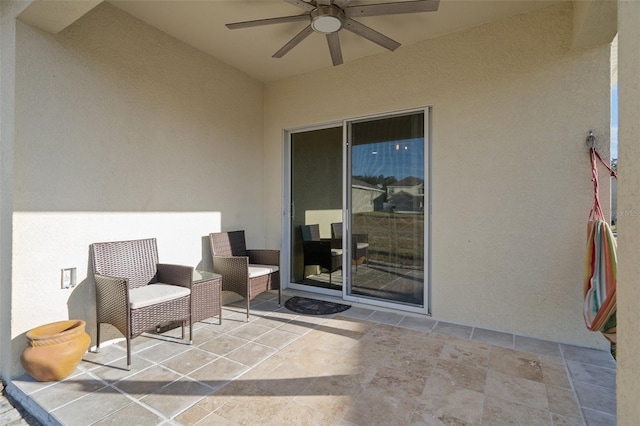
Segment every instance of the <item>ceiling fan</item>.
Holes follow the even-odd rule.
[[[225,24],[230,29],[236,29],[254,27],[275,24],[306,21],[310,23],[302,31],[295,36],[273,55],[274,58],[281,58],[311,34],[315,32],[325,34],[334,67],[343,63],[342,53],[338,33],[341,29],[345,29],[369,40],[391,51],[399,47],[400,43],[354,20],[353,18],[373,16],[437,11],[440,0],[417,0],[375,4],[349,6],[350,0],[312,0],[308,2],[301,0],[283,0],[306,11],[302,14],[298,15],[270,18]]]

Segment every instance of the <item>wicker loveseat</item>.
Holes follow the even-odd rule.
[[[250,311],[250,301],[260,294],[269,290],[278,289],[278,301],[281,305],[281,292],[279,268],[280,256],[280,251],[273,249],[247,249],[243,230],[229,232],[211,233],[209,237],[213,261],[213,270],[222,276],[222,289],[226,291],[232,291],[246,299],[247,319],[249,319]]]
[[[193,268],[188,266],[164,264],[159,264],[156,238],[137,240],[95,243],[90,245],[96,290],[97,336],[96,348],[98,352],[100,344],[100,323],[112,324],[125,336],[127,348],[127,370],[131,364],[131,340],[145,332],[153,329],[162,322],[175,321],[182,321],[182,339],[185,339],[184,332],[185,325],[189,323],[189,342],[192,338],[191,309],[191,288]]]

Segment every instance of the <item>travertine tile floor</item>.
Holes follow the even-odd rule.
[[[225,306],[222,326],[215,319],[196,324],[192,346],[145,336],[133,340],[135,354],[131,371],[124,371],[125,351],[122,343],[104,347],[99,354],[88,353],[75,374],[59,383],[35,383],[27,374],[14,378],[12,383],[22,405],[46,424],[81,425],[237,425],[463,425],[616,425],[615,363],[609,353],[548,342],[493,331],[439,322],[428,318],[354,307],[340,314],[324,317],[299,315],[277,305],[277,295],[270,292],[252,303],[252,320],[247,324],[240,304]]]

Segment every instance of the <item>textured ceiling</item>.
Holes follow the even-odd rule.
[[[225,23],[302,14],[303,10],[282,0],[234,0],[230,1],[210,0],[173,0],[163,1],[107,0],[111,4],[190,45],[211,55],[259,80],[267,82],[332,66],[331,59],[325,36],[314,32],[280,60],[270,57],[307,25],[306,21],[232,30],[226,28]],[[388,36],[404,45],[412,44],[420,41],[550,5],[559,1],[537,0],[507,0],[497,1],[475,0],[441,0],[438,11],[420,13],[358,18],[358,21]],[[362,57],[379,54],[394,55],[383,48],[346,30],[339,33],[345,64]],[[391,2],[395,0],[353,0],[350,5]]]

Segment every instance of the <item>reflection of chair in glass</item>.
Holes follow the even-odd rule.
[[[182,321],[182,336],[184,340],[184,324],[189,321],[189,335],[192,340],[191,303],[191,290],[193,267],[158,263],[158,255],[156,238],[139,240],[97,243],[91,244],[92,258],[96,292],[97,335],[96,348],[98,352],[100,344],[100,323],[108,323],[117,328],[126,338],[127,354],[127,370],[131,364],[131,340],[164,322]]]
[[[332,240],[324,240],[320,239],[319,224],[313,224],[311,225],[301,225],[302,236],[303,240],[304,266],[319,266],[324,269],[329,271],[329,281],[331,284],[331,274],[341,268],[342,264],[342,249],[332,247]]]
[[[368,234],[352,234],[352,260],[357,269],[358,264],[365,262],[368,258],[368,249],[369,245],[368,240]],[[342,228],[343,228],[342,223],[331,223],[332,239],[334,242],[334,246],[341,248],[343,235]]]
[[[260,294],[269,290],[278,289],[278,303],[281,303],[280,275],[279,271],[280,251],[275,249],[246,249],[244,230],[239,231],[214,233],[210,234],[210,244],[213,260],[213,270],[222,276],[222,290],[234,292],[246,299],[247,319],[250,313],[250,301]]]

